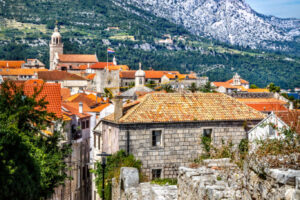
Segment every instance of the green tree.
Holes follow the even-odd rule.
[[[254,84],[251,84],[250,87],[250,89],[258,89],[259,87]]]
[[[32,96],[25,96],[22,86],[17,86],[12,82],[5,81],[1,86],[0,93],[0,185],[0,199],[36,199],[47,198],[54,192],[54,188],[62,184],[67,177],[65,173],[66,167],[64,160],[69,154],[70,150],[69,146],[59,144],[61,137],[60,131],[56,129],[51,136],[46,136],[42,134],[42,130],[44,130],[51,124],[53,120],[57,120],[53,113],[47,113],[46,108],[47,103],[43,99],[37,100],[36,98],[43,88],[36,89]]]
[[[194,93],[199,90],[199,89],[196,84],[197,83],[193,83],[188,87],[188,91],[189,90],[193,93]]]
[[[280,92],[280,87],[275,85],[274,83],[270,83],[267,88],[270,90],[268,91],[275,93],[276,92]]]
[[[214,89],[211,85],[211,83],[209,80],[200,90],[200,91],[205,93],[209,93],[213,92],[213,88]]]

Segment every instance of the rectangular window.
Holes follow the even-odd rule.
[[[152,146],[161,146],[161,135],[162,131],[160,130],[154,130],[156,131],[152,131]]]
[[[152,180],[161,178],[161,171],[163,170],[159,169],[152,169]]]
[[[94,133],[94,147],[95,149],[97,145],[96,141],[97,142],[96,138],[97,140],[96,135],[96,133]]]
[[[98,148],[100,151],[100,135],[98,135]]]
[[[89,128],[90,126],[90,121],[88,119],[86,122],[86,128]]]
[[[269,126],[269,136],[274,136],[275,135],[275,131],[273,127],[270,125]]]
[[[83,179],[84,181],[86,177],[86,167],[84,167],[86,166],[82,167],[82,171]]]
[[[212,130],[213,129],[203,129],[203,135],[204,137],[208,137],[211,138]]]
[[[87,128],[86,127],[85,121],[81,121],[81,128],[83,129]]]

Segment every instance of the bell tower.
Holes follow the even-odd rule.
[[[50,70],[55,70],[57,65],[57,63],[55,61],[55,57],[61,54],[63,54],[63,46],[61,34],[60,35],[58,28],[56,23],[56,25],[54,31],[51,37],[50,46]]]

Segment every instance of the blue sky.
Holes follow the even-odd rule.
[[[268,15],[273,15],[277,17],[282,17],[286,18],[288,17],[292,17],[300,19],[300,0],[245,0],[254,10],[260,13]]]

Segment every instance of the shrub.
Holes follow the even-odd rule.
[[[166,185],[166,184],[171,185],[177,185],[177,179],[174,179],[167,178],[163,179],[156,179],[151,181],[151,184]]]

